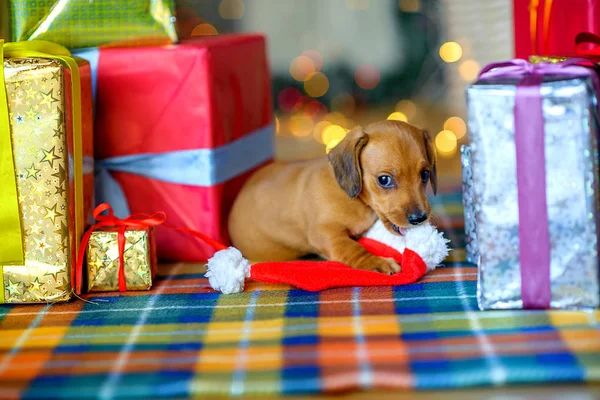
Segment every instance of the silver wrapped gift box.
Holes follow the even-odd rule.
[[[481,309],[548,308],[596,308],[599,304],[598,209],[598,129],[597,78],[590,74],[571,74],[547,67],[519,64],[516,68],[503,65],[491,69],[467,89],[468,115],[470,146],[462,151],[465,183],[466,228],[472,257],[478,257],[478,302]],[[540,99],[530,98],[532,92],[518,91],[537,86]],[[535,148],[535,135],[541,135]],[[504,74],[501,68],[513,68]],[[537,181],[526,180],[537,176]]]
[[[462,190],[463,194],[462,198],[464,211],[465,229],[465,244],[466,260],[471,263],[477,263],[479,253],[478,249],[476,233],[474,193],[473,181],[471,165],[471,151],[470,146],[464,144],[461,148],[462,182]]]

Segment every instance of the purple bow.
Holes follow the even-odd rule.
[[[550,261],[550,240],[547,209],[543,105],[540,89],[544,76],[551,75],[566,79],[591,77],[596,93],[600,93],[600,83],[596,70],[597,66],[588,60],[580,59],[570,59],[558,64],[542,63],[534,65],[520,58],[506,62],[492,63],[484,68],[479,75],[480,79],[500,78],[520,78],[515,94],[514,119],[518,194],[521,289],[523,308],[538,309],[549,308],[551,300]]]

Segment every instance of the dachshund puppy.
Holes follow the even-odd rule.
[[[325,157],[312,160],[286,163],[275,162],[257,171],[245,185],[235,202],[229,220],[229,230],[233,244],[252,261],[267,260],[274,261],[295,259],[310,254],[317,254],[327,259],[341,262],[355,268],[391,274],[401,271],[396,261],[371,255],[353,239],[363,234],[379,218],[391,232],[401,235],[409,228],[427,221],[430,211],[430,205],[426,196],[426,186],[430,182],[435,193],[437,189],[435,146],[427,132],[400,121],[382,121],[365,127],[356,127]]]

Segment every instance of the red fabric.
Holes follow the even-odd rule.
[[[258,35],[227,35],[186,41],[178,45],[155,47],[100,49],[97,77],[97,102],[95,132],[95,159],[144,153],[153,153],[202,148],[212,148],[229,143],[271,123],[272,112],[270,78],[266,55],[264,36]],[[251,171],[228,182],[210,187],[197,187],[173,184],[124,173],[112,173],[123,189],[132,213],[150,213],[154,210],[164,210],[169,216],[169,221],[174,225],[203,231],[209,236],[223,243],[228,243],[226,219],[234,199]],[[214,250],[208,245],[200,245],[191,237],[180,232],[164,229],[157,233],[156,238],[160,259],[188,261],[207,260]]]
[[[514,12],[514,30],[515,54],[517,58],[527,58],[531,55],[562,56],[569,57],[576,56],[575,38],[579,32],[586,31],[600,34],[600,0],[513,0]]]
[[[339,287],[394,286],[414,283],[426,273],[426,265],[418,254],[407,248],[399,261],[402,267],[401,272],[391,276],[376,272],[355,269],[339,262],[325,261],[262,262],[252,265],[250,275],[253,280],[266,283],[276,283],[289,284],[301,289],[314,292]],[[388,247],[383,254],[375,253],[385,257],[392,253],[397,257],[399,253]],[[374,242],[367,245],[370,247],[383,249],[381,243],[376,246]]]
[[[402,261],[403,254],[393,248],[375,240],[368,238],[363,237],[363,238],[358,239],[358,242],[369,252],[378,256],[386,258],[393,258],[396,262],[401,263]]]
[[[369,252],[380,257],[392,258],[398,262],[402,269],[399,273],[389,276],[378,272],[358,270],[339,262],[329,261],[300,261],[264,262],[253,264],[250,271],[250,278],[259,282],[288,284],[307,291],[319,291],[336,287],[373,286],[394,286],[412,283],[424,276],[427,271],[426,265],[420,256],[414,251],[407,249],[402,253],[391,247],[369,238],[361,238],[357,241]],[[223,244],[216,242],[200,232],[163,225],[171,229],[176,229],[199,239],[198,243],[203,243],[211,246],[218,251],[227,248]]]

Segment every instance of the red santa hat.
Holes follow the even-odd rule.
[[[416,281],[429,271],[435,269],[448,255],[448,240],[433,226],[428,223],[405,230],[405,235],[397,235],[389,232],[381,221],[378,221],[357,241],[374,255],[394,259],[401,267],[401,272],[390,276],[376,272],[355,269],[342,263],[331,261],[303,261],[263,262],[252,264],[235,247],[215,246],[219,249],[208,262],[206,275],[212,288],[225,294],[243,292],[246,279],[267,283],[275,283],[288,284],[307,291],[319,291],[336,287],[359,286],[382,286],[410,284]]]

